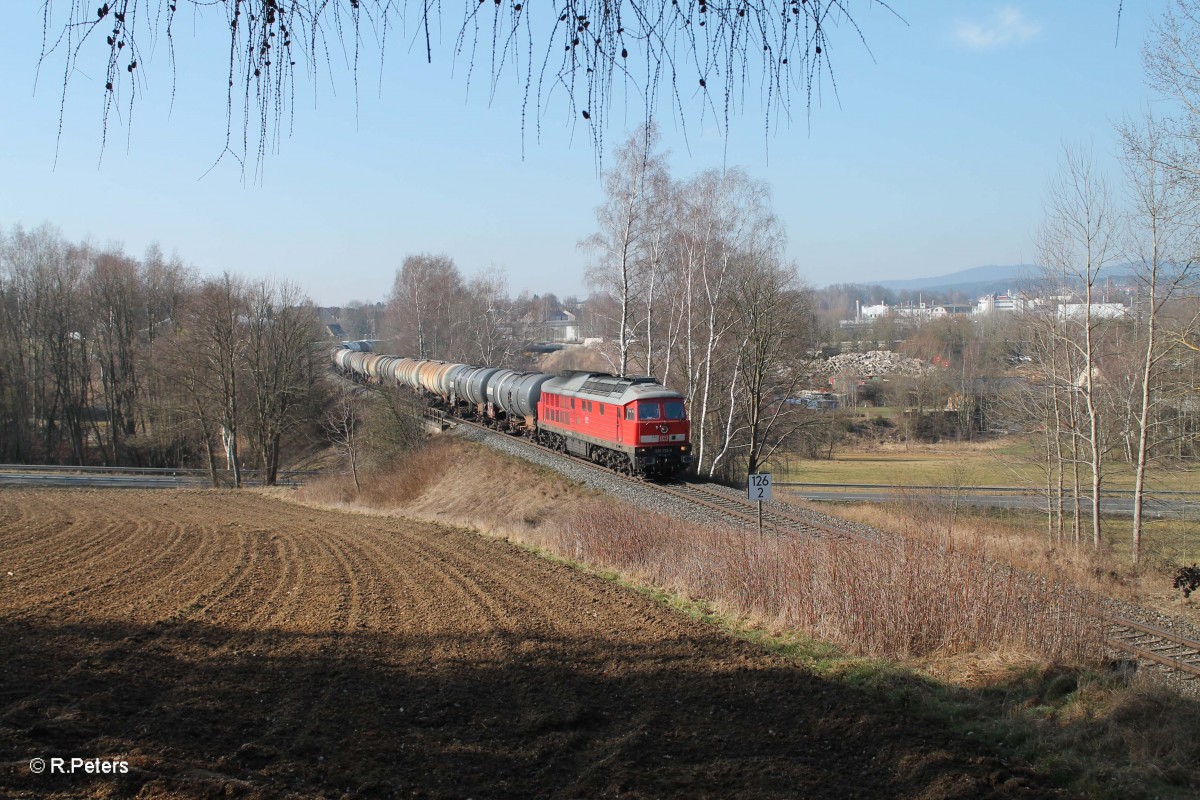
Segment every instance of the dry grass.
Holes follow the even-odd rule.
[[[998,649],[1027,652],[1055,660],[1077,660],[1094,648],[1095,624],[1079,594],[1064,584],[1039,580],[1014,571],[994,568],[976,553],[943,551],[899,538],[885,546],[851,540],[766,537],[739,529],[694,526],[605,499],[596,499],[572,509],[558,525],[538,531],[532,543],[568,559],[628,575],[679,594],[708,600],[729,614],[774,627],[800,630],[857,654],[895,658]]]
[[[298,501],[354,511],[397,513],[429,521],[471,527],[486,533],[508,537],[537,529],[562,511],[563,507],[591,495],[554,473],[527,463],[505,458],[490,449],[447,437],[434,437],[420,448],[385,468],[361,474],[362,492],[356,493],[350,475],[336,475],[304,485],[293,495]]]
[[[1195,798],[1200,787],[1200,737],[1200,702],[1181,696],[1151,676],[1107,671],[1087,671],[1044,665],[1033,665],[992,681],[978,694],[982,703],[995,703],[996,713],[980,721],[977,727],[986,737],[1011,745],[1019,755],[1056,772],[1087,798]]]
[[[957,550],[975,552],[987,559],[1073,585],[1090,592],[1149,606],[1160,612],[1200,624],[1200,597],[1185,598],[1172,587],[1173,563],[1185,553],[1179,548],[1195,544],[1195,532],[1179,529],[1179,523],[1165,520],[1149,521],[1145,532],[1147,557],[1135,568],[1125,554],[1108,549],[1094,551],[1088,542],[1077,548],[1072,542],[1060,546],[1047,539],[1043,518],[1035,513],[982,510],[964,506],[955,508],[953,502],[917,493],[898,493],[894,502],[883,504],[839,504],[833,511],[838,516],[919,541]],[[1114,540],[1126,536],[1127,521],[1122,519],[1105,526]],[[829,505],[797,501],[800,506],[830,513]],[[1086,540],[1091,531],[1082,532]]]

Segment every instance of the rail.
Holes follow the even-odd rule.
[[[1190,679],[1200,678],[1200,642],[1161,628],[1120,617],[1110,617],[1105,620],[1109,632],[1102,638],[1105,644],[1120,651],[1182,673]]]

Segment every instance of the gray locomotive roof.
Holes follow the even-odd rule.
[[[621,405],[638,400],[659,398],[682,399],[682,394],[665,387],[649,376],[639,377],[617,377],[610,374],[574,371],[576,372],[565,372],[543,385],[541,391],[589,399],[597,399],[614,404]]]

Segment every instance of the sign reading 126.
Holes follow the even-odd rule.
[[[748,475],[747,491],[748,497],[751,501],[770,501],[772,498],[772,475],[769,473],[757,473]]]

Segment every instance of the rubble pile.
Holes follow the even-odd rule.
[[[876,351],[861,353],[846,353],[837,355],[825,360],[810,361],[807,365],[809,373],[816,376],[832,376],[846,374],[859,376],[896,375],[916,376],[932,372],[935,368],[927,362],[890,351]]]

